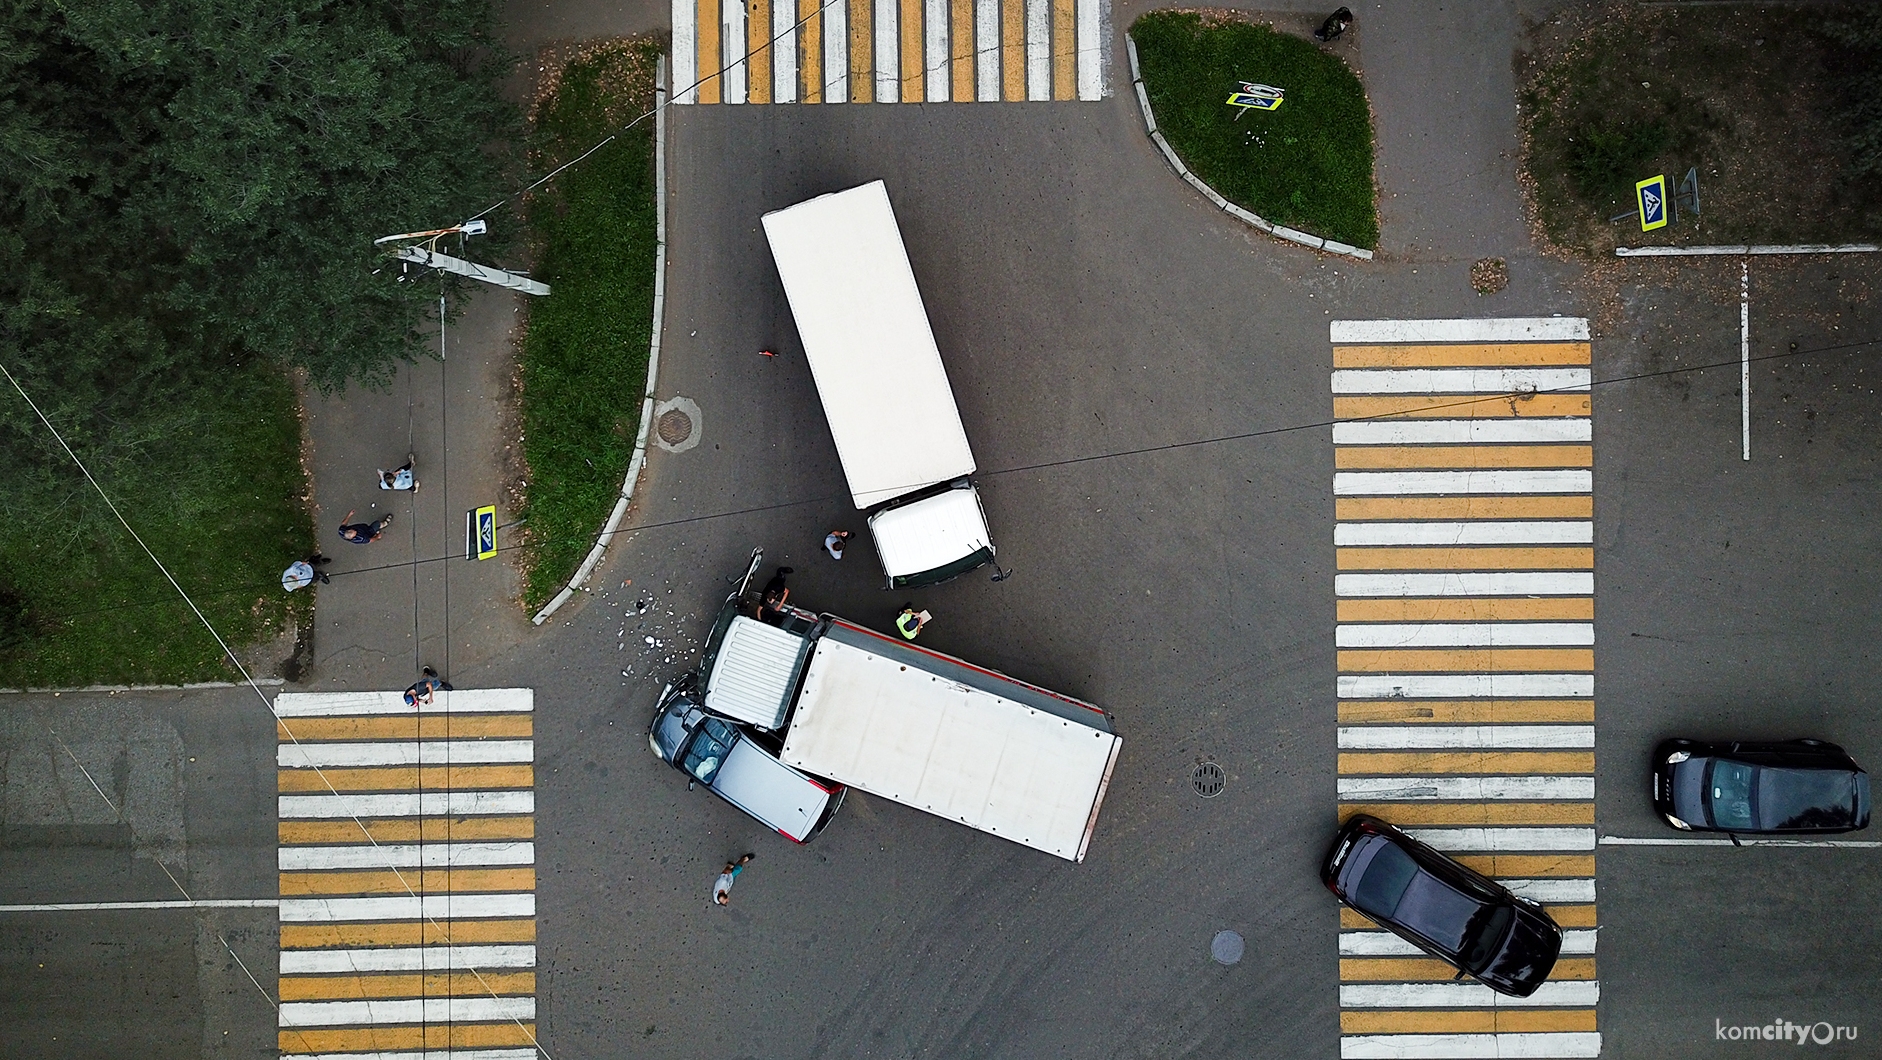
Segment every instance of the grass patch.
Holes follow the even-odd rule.
[[[1359,247],[1376,248],[1378,231],[1373,181],[1373,130],[1363,88],[1350,67],[1310,42],[1227,16],[1165,11],[1145,15],[1131,27],[1145,87],[1159,129],[1186,166],[1225,198],[1272,222]],[[1224,103],[1242,80],[1284,88],[1286,100],[1276,112],[1245,112]]]
[[[1654,7],[1614,3],[1586,7],[1536,28],[1520,74],[1526,181],[1543,234],[1558,246],[1598,255],[1610,254],[1616,245],[1852,242],[1882,236],[1882,181],[1858,171],[1863,122],[1849,91],[1882,60],[1882,20],[1876,12],[1801,5],[1766,8],[1731,6]],[[1702,214],[1644,234],[1632,216],[1634,182],[1664,173],[1674,188],[1692,167],[1698,170]]]
[[[652,121],[651,117],[530,196],[527,216],[537,248],[536,276],[553,286],[553,295],[532,301],[521,357],[521,415],[527,478],[523,489],[525,604],[536,608],[564,586],[586,554],[616,500],[637,439],[651,337],[653,280],[657,243]],[[651,107],[659,48],[652,40],[628,40],[590,47],[569,60],[545,85],[534,107],[530,149],[532,166],[544,172],[572,159]]]
[[[186,428],[149,446],[141,461],[141,473],[127,480],[100,476],[115,503],[219,631],[239,651],[281,632],[312,608],[312,592],[283,593],[278,579],[286,565],[311,551],[314,541],[300,456],[300,427],[294,391],[276,366],[251,362],[192,392],[197,407]],[[37,525],[15,523],[0,539],[0,687],[52,687],[110,683],[173,683],[234,679],[237,674],[213,639],[73,468],[68,515]]]

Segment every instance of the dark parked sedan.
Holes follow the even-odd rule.
[[[1653,757],[1653,799],[1655,808],[1674,828],[1742,834],[1815,834],[1847,832],[1868,826],[1871,806],[1868,776],[1840,746],[1806,738],[1779,743],[1708,743],[1672,738],[1659,745]]]
[[[1339,832],[1321,870],[1321,878],[1338,899],[1416,946],[1459,969],[1457,979],[1468,974],[1497,992],[1518,997],[1533,995],[1554,967],[1562,945],[1562,931],[1537,903],[1515,895],[1502,886],[1376,818],[1361,814],[1348,819]]]

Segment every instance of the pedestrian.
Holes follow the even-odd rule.
[[[713,886],[713,900],[715,904],[722,906],[728,905],[730,893],[735,879],[743,870],[744,866],[754,858],[753,853],[746,853],[735,862],[728,862]]]
[[[317,552],[307,558],[295,561],[282,574],[282,585],[285,591],[292,592],[318,581],[323,584],[330,583],[330,577],[317,567],[331,561]]]
[[[913,641],[932,616],[927,610],[916,611],[912,604],[906,604],[896,621],[896,627],[905,639]]]
[[[386,526],[393,522],[393,514],[389,512],[371,523],[348,523],[344,521],[339,528],[339,536],[350,542],[361,544],[369,544],[380,536]],[[351,519],[357,509],[349,512],[345,519]]]
[[[421,670],[421,679],[408,687],[403,696],[405,705],[415,707],[433,702],[434,692],[452,690],[452,686],[440,678],[436,670],[428,665]]]
[[[1329,42],[1341,36],[1349,27],[1354,17],[1349,8],[1343,6],[1327,17],[1320,27],[1312,35],[1321,42]]]
[[[794,568],[787,566],[780,566],[763,588],[761,596],[761,608],[775,611],[782,607],[788,597],[789,590],[786,586],[786,576],[794,572]]]
[[[839,560],[843,558],[843,554],[848,539],[852,536],[851,532],[844,530],[834,530],[827,535],[824,542],[824,546],[833,559]]]
[[[379,488],[385,490],[400,490],[416,492],[421,484],[414,478],[412,469],[415,462],[415,454],[408,454],[408,460],[404,465],[392,471],[378,469],[378,480]]]

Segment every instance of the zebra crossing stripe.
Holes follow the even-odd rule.
[[[1343,726],[1338,731],[1338,747],[1342,749],[1422,748],[1591,748],[1595,739],[1592,725],[1519,725],[1435,726]]]
[[[1585,342],[1589,340],[1589,328],[1586,318],[1544,317],[1540,318],[1493,318],[1332,321],[1329,330],[1330,340],[1334,345],[1443,343],[1450,344],[1544,342]]]
[[[1601,1054],[1601,1035],[1589,1032],[1487,1034],[1427,1034],[1357,1035],[1341,1038],[1340,1060],[1440,1060],[1463,1057],[1506,1058],[1546,1057],[1557,1058],[1594,1058]]]
[[[534,968],[536,963],[536,947],[532,945],[491,946],[428,946],[389,948],[307,950],[283,950],[280,956],[280,975],[294,975],[411,971]]]
[[[1460,419],[1352,421],[1335,423],[1332,429],[1334,445],[1339,446],[1438,444],[1482,444],[1588,442],[1592,440],[1591,421],[1585,417],[1552,419]]]

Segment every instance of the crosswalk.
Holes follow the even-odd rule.
[[[1109,20],[1108,0],[672,0],[675,103],[903,103],[1095,100],[1105,95],[1105,38]]]
[[[536,1055],[533,693],[528,688],[440,691],[433,702],[413,709],[398,692],[285,693],[277,698],[280,910],[278,1047],[283,1055],[344,1060],[527,1060]]]
[[[1586,1057],[1598,1056],[1594,831],[1594,650],[1591,351],[1585,319],[1553,318],[1343,321],[1332,323],[1334,425],[1339,813],[1372,813],[1546,906],[1565,932],[1564,949],[1549,982],[1528,999],[1509,998],[1470,981],[1348,909],[1340,910],[1341,1058]]]

